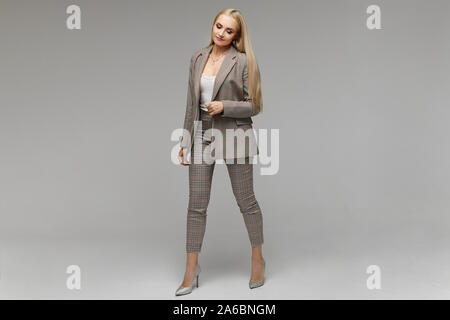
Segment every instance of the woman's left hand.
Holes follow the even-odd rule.
[[[206,108],[207,108],[210,115],[212,116],[216,114],[220,114],[223,110],[224,109],[223,102],[221,101],[212,101],[210,102],[205,104]]]

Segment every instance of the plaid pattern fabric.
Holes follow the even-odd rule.
[[[207,209],[210,198],[211,185],[215,164],[214,158],[208,158],[209,148],[211,141],[210,136],[206,135],[205,131],[211,127],[212,120],[210,115],[206,112],[202,110],[200,116],[202,123],[202,130],[197,130],[195,135],[191,153],[191,163],[189,166],[189,200],[187,216],[186,252],[200,252],[202,245],[206,227]],[[231,159],[225,161],[230,179],[234,196],[244,220],[247,230],[250,242],[252,246],[257,246],[264,243],[263,232],[263,219],[261,210],[254,194],[253,185],[253,165],[250,160],[250,157],[246,157],[244,163],[236,163]],[[198,164],[196,159],[202,160]]]

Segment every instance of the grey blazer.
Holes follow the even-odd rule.
[[[223,112],[212,117],[213,128],[220,130],[222,134],[223,139],[216,139],[213,132],[211,140],[215,142],[215,152],[211,155],[217,159],[238,158],[252,156],[259,154],[259,150],[253,130],[251,117],[258,113],[252,103],[251,99],[248,94],[248,78],[246,58],[246,54],[237,50],[232,44],[224,59],[215,79],[211,101],[222,101],[224,106]],[[180,147],[187,148],[187,152],[190,153],[198,123],[194,123],[194,120],[199,120],[200,86],[201,74],[213,45],[195,51],[191,58],[190,65],[187,99],[185,116],[183,128],[185,129],[182,136],[180,136]],[[242,128],[246,132],[245,137],[245,143],[239,142],[238,144],[239,139],[233,137],[234,143],[234,152],[228,151],[227,153],[225,147],[231,149],[231,146],[227,147],[226,136],[226,129],[237,129]],[[231,140],[228,144],[233,143]]]

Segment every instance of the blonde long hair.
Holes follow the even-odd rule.
[[[262,101],[262,94],[260,73],[256,58],[253,51],[246,22],[242,14],[239,10],[230,8],[220,11],[215,17],[212,28],[214,28],[216,21],[220,15],[227,15],[233,17],[236,21],[238,25],[237,36],[232,42],[232,45],[240,52],[245,52],[246,54],[248,77],[248,86],[249,96],[258,113],[262,111],[263,104]],[[208,47],[214,44],[213,38],[211,40]]]

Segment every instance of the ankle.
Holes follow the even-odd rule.
[[[186,265],[189,265],[194,266],[198,264],[198,253],[187,253],[186,260]]]
[[[187,261],[186,266],[186,268],[196,268],[198,265],[198,261]]]
[[[252,257],[251,261],[253,265],[254,264],[263,264],[264,262],[262,257]]]

